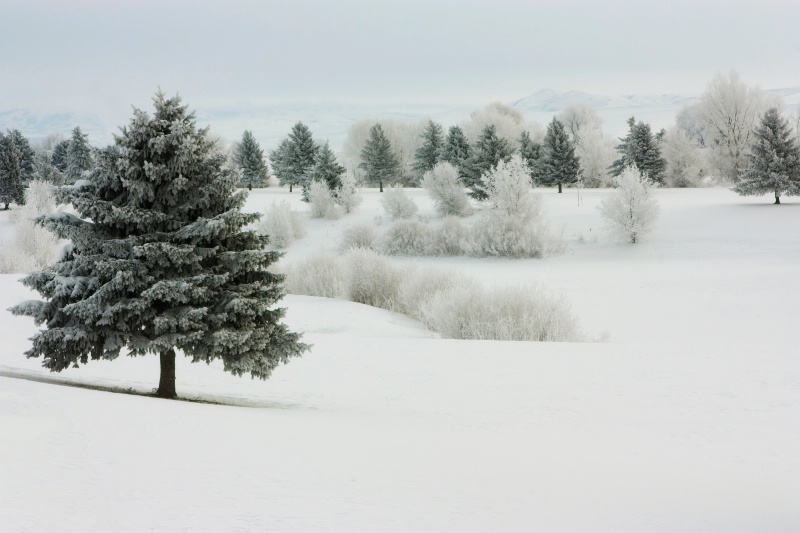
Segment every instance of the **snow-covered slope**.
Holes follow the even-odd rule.
[[[217,365],[195,365],[179,357],[178,390],[183,396],[233,404],[215,405],[167,401],[0,377],[0,531],[266,531],[599,531],[790,531],[800,527],[800,362],[797,356],[800,282],[800,200],[788,197],[782,206],[771,206],[769,198],[741,198],[723,189],[658,190],[662,213],[657,229],[638,246],[620,246],[605,238],[595,206],[610,190],[585,191],[581,207],[575,190],[541,190],[545,212],[553,228],[563,227],[569,252],[542,260],[393,258],[396,264],[458,270],[486,283],[543,282],[566,295],[583,325],[593,336],[608,332],[609,342],[574,344],[445,340],[403,316],[347,302],[299,296],[286,297],[287,323],[315,348],[281,368],[267,382],[231,377]],[[52,375],[22,356],[34,328],[29,320],[0,311],[0,373],[148,391],[157,385],[158,358],[122,358]],[[381,213],[378,191],[368,190],[359,210],[336,221],[308,220],[308,236],[289,247],[285,260],[298,260],[319,249],[335,250],[343,229],[357,222],[375,222]],[[259,211],[282,199],[307,212],[297,192],[269,188],[252,193],[246,208]],[[14,275],[0,276],[0,310],[31,296]],[[423,190],[413,191],[421,216],[436,216]]]

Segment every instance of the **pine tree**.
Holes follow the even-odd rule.
[[[82,133],[80,127],[75,127],[67,149],[65,180],[69,183],[74,183],[80,179],[84,171],[88,170],[92,167],[91,148],[88,143],[88,135]]]
[[[543,144],[543,153],[534,171],[537,183],[552,186],[558,185],[558,192],[562,194],[562,185],[577,182],[580,167],[578,158],[575,154],[575,150],[563,125],[558,119],[554,117],[547,129]]]
[[[19,155],[19,163],[22,183],[25,184],[33,179],[34,169],[35,153],[30,144],[29,140],[24,136],[20,130],[16,129],[8,130],[7,136],[16,147]]]
[[[5,135],[0,131],[0,203],[4,204],[4,208],[8,211],[10,203],[24,204],[24,188],[22,180],[22,172],[21,163],[22,155],[18,145],[10,134]]]
[[[98,164],[81,185],[69,187],[70,198],[78,216],[62,214],[42,217],[41,223],[61,238],[72,240],[57,262],[44,271],[31,273],[22,283],[38,291],[46,300],[24,302],[11,309],[14,314],[30,316],[46,328],[35,335],[27,357],[43,357],[43,366],[55,372],[96,359],[116,359],[125,347],[132,356],[158,353],[162,369],[157,396],[175,397],[175,359],[177,349],[196,362],[222,359],[226,372],[266,379],[277,365],[303,353],[308,348],[280,322],[286,310],[271,308],[282,296],[282,277],[267,270],[280,254],[264,250],[268,238],[243,228],[260,217],[240,212],[248,194],[235,191],[236,174],[225,168],[225,155],[219,154],[177,97],[167,100],[161,92],[154,97],[155,115],[134,109],[134,116],[112,145],[100,152]]]
[[[413,168],[417,175],[417,180],[421,179],[424,174],[432,169],[439,161],[444,144],[443,133],[442,126],[430,120],[427,125],[421,136],[423,140],[422,146],[416,150],[414,159]]]
[[[307,172],[314,165],[316,154],[319,148],[315,143],[310,129],[301,122],[296,122],[287,138],[282,141],[278,148],[270,153],[270,158],[281,185],[288,185],[291,193],[294,185],[301,185],[304,189],[304,198],[308,197],[306,189],[309,183],[306,179]]]
[[[485,200],[488,196],[483,183],[482,177],[496,167],[499,162],[509,160],[513,153],[510,143],[505,139],[498,136],[495,125],[491,124],[485,127],[473,148],[471,156],[465,164],[466,184],[470,189],[470,196],[478,200]]]
[[[331,191],[335,191],[341,187],[342,182],[341,178],[345,171],[345,167],[339,164],[334,153],[330,148],[327,141],[317,152],[314,165],[308,170],[305,179],[306,182],[310,183],[316,180],[326,183],[328,187]],[[304,191],[304,199],[308,198]]]
[[[466,165],[472,154],[472,149],[461,127],[452,125],[449,129],[443,145],[439,160],[442,162],[448,162],[458,169],[460,179],[466,184],[467,175],[465,171]]]
[[[652,134],[650,125],[642,122],[636,123],[634,116],[628,119],[629,132],[626,137],[620,139],[621,143],[616,148],[617,152],[621,154],[620,158],[613,162],[609,170],[612,176],[618,176],[630,166],[635,166],[642,175],[646,175],[651,182],[663,185],[666,162],[661,155],[660,144],[656,136]],[[663,131],[658,134],[663,138]]]
[[[242,141],[235,147],[233,155],[233,161],[235,165],[241,169],[243,182],[247,184],[248,189],[252,189],[253,186],[260,187],[265,185],[268,177],[268,170],[264,158],[263,152],[259,144],[256,140],[251,131],[247,130],[243,134]]]
[[[289,177],[289,170],[286,162],[288,157],[289,145],[289,139],[285,138],[281,142],[278,147],[270,152],[269,157],[272,169],[281,186],[289,185],[291,190],[292,184]]]
[[[530,171],[531,182],[535,187],[536,169],[535,171],[542,154],[542,148],[541,144],[534,142],[530,137],[529,132],[523,131],[520,136],[519,141],[519,147],[518,152],[522,160],[527,164]]]
[[[783,119],[777,109],[773,107],[765,113],[758,128],[754,131],[754,139],[750,146],[751,151],[748,155],[749,165],[741,173],[741,181],[733,190],[741,195],[760,195],[774,192],[775,204],[780,204],[780,195],[800,195],[800,148],[797,137],[792,136],[792,130],[787,120]]]
[[[365,180],[370,183],[379,183],[379,192],[383,192],[383,182],[393,182],[400,173],[400,164],[392,149],[390,142],[386,136],[380,124],[375,124],[370,130],[370,135],[361,153],[362,163],[358,166],[366,172]]]
[[[55,145],[51,160],[52,164],[63,174],[65,174],[67,169],[67,154],[69,147],[70,141],[66,139]]]

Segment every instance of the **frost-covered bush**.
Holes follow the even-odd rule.
[[[427,255],[432,241],[433,231],[427,224],[420,221],[410,220],[400,220],[395,222],[389,227],[380,240],[380,249],[385,253],[391,255]]]
[[[455,256],[464,254],[464,248],[469,239],[469,229],[462,224],[458,218],[452,217],[446,217],[442,223],[434,229],[430,239],[428,250],[430,255],[443,256]]]
[[[399,288],[402,278],[401,272],[391,264],[387,258],[370,250],[358,249],[352,249],[344,255],[348,300],[385,309],[391,310],[396,302]]]
[[[345,213],[349,213],[355,209],[361,203],[362,199],[357,186],[357,178],[355,174],[352,170],[347,170],[341,177],[341,186],[336,189],[335,196],[335,201],[342,209]]]
[[[501,161],[482,178],[488,198],[488,202],[494,214],[504,219],[511,219],[526,223],[534,222],[539,216],[541,209],[541,204],[539,196],[534,194],[531,186],[529,166],[518,155],[514,155],[508,162]]]
[[[323,218],[334,219],[339,217],[340,213],[332,192],[326,183],[322,181],[316,180],[310,183],[308,190],[308,195],[311,211],[311,218]]]
[[[387,215],[394,220],[407,219],[413,216],[417,211],[417,206],[412,199],[407,196],[402,186],[391,186],[384,191],[381,201]]]
[[[659,205],[653,196],[654,184],[645,176],[641,176],[639,172],[634,166],[626,168],[616,179],[616,190],[598,206],[606,225],[606,229],[620,241],[634,244],[640,241],[643,236],[654,228],[659,212]]]
[[[433,169],[424,174],[420,185],[427,190],[434,202],[437,213],[441,216],[467,216],[473,212],[469,202],[469,198],[459,178],[458,169],[447,161],[435,165]]]
[[[266,211],[259,224],[257,230],[260,234],[269,236],[271,244],[278,248],[286,248],[296,239],[304,237],[306,233],[303,221],[299,214],[291,210],[288,202],[284,201],[278,204],[273,203],[271,209]]]
[[[15,239],[11,242],[4,242],[0,251],[0,273],[24,273],[43,269],[56,259],[57,253],[58,240],[55,235],[35,222],[36,217],[55,211],[56,207],[52,185],[44,181],[34,180],[29,185],[25,192],[25,204],[11,213],[10,218],[15,224]]]
[[[347,293],[345,269],[343,263],[333,254],[322,252],[312,255],[303,261],[288,264],[284,267],[285,281],[286,293],[334,298],[344,297]]]
[[[425,315],[424,311],[435,296],[443,291],[447,291],[457,285],[463,287],[471,286],[474,282],[460,275],[439,270],[426,268],[408,271],[399,287],[395,310],[419,320],[425,322]],[[427,324],[430,330],[434,328]]]
[[[542,257],[547,252],[547,235],[538,225],[504,217],[494,216],[488,216],[472,225],[468,238],[463,245],[466,255],[477,257],[497,256],[515,258],[535,258]]]
[[[568,303],[564,299],[550,295],[538,285],[522,285],[487,289],[475,284],[467,285],[457,284],[449,289],[437,292],[422,308],[423,321],[430,327],[441,333],[444,338],[482,340],[551,341],[578,341],[582,337],[577,321]]]
[[[365,223],[358,223],[345,229],[342,234],[342,239],[339,248],[342,252],[354,248],[373,249],[377,236],[377,232],[372,225]]]

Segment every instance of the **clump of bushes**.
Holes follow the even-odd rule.
[[[267,235],[270,239],[270,243],[277,248],[286,248],[295,240],[304,237],[306,233],[305,227],[302,219],[299,214],[291,210],[288,202],[284,201],[278,204],[273,203],[271,209],[265,212],[256,230],[263,235]]]

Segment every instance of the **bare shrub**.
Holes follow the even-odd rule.
[[[345,229],[342,234],[342,240],[339,247],[340,251],[346,251],[353,248],[372,249],[377,238],[377,232],[373,226],[365,223],[360,223],[351,226]]]
[[[418,269],[420,270],[409,271],[401,283],[398,292],[395,310],[422,321],[430,329],[436,330],[432,324],[427,324],[425,320],[426,316],[424,311],[435,296],[441,292],[451,290],[454,286],[467,287],[473,285],[473,281],[460,275],[433,269]]]
[[[467,255],[477,257],[496,256],[516,258],[535,258],[542,257],[546,249],[546,236],[537,224],[510,218],[494,216],[490,215],[472,226],[468,240],[464,244],[464,249]]]
[[[358,249],[353,249],[345,254],[344,259],[346,267],[347,298],[352,301],[390,310],[394,307],[402,277],[400,271],[393,266],[386,257],[380,255],[370,250]]]
[[[428,251],[430,255],[445,256],[456,256],[464,254],[465,243],[469,242],[469,230],[456,217],[446,217],[441,225],[435,228],[430,239]]]
[[[285,285],[286,291],[291,294],[295,294],[333,298],[342,298],[347,294],[345,269],[341,261],[333,254],[321,252],[309,257],[303,261],[287,264],[283,269],[286,276]]]
[[[413,216],[417,211],[417,206],[412,199],[407,196],[402,186],[391,186],[384,191],[381,201],[387,215],[394,220],[407,219]]]
[[[385,253],[391,255],[427,255],[432,241],[433,231],[427,224],[420,221],[410,220],[399,220],[391,225],[381,238],[379,248]]]
[[[34,180],[29,185],[25,192],[25,205],[11,213],[10,219],[15,223],[15,240],[9,244],[4,243],[0,255],[0,273],[24,273],[45,268],[55,260],[57,255],[58,238],[52,233],[34,221],[39,216],[55,211],[56,207],[52,185],[44,181]]]
[[[298,213],[291,210],[288,201],[283,201],[278,204],[273,203],[271,209],[266,211],[259,224],[256,230],[261,234],[269,236],[271,244],[278,248],[286,248],[296,239],[303,238],[306,234],[304,224]]]
[[[459,178],[458,169],[447,161],[435,165],[433,169],[425,173],[420,185],[427,190],[434,202],[437,213],[441,216],[465,216],[470,215],[472,211],[467,194]]]
[[[444,338],[484,340],[547,341],[555,342],[576,341],[582,339],[577,321],[568,303],[562,298],[549,295],[539,285],[525,285],[487,289],[474,284],[468,287],[455,285],[450,289],[437,292],[422,309],[424,321],[442,334]]]

